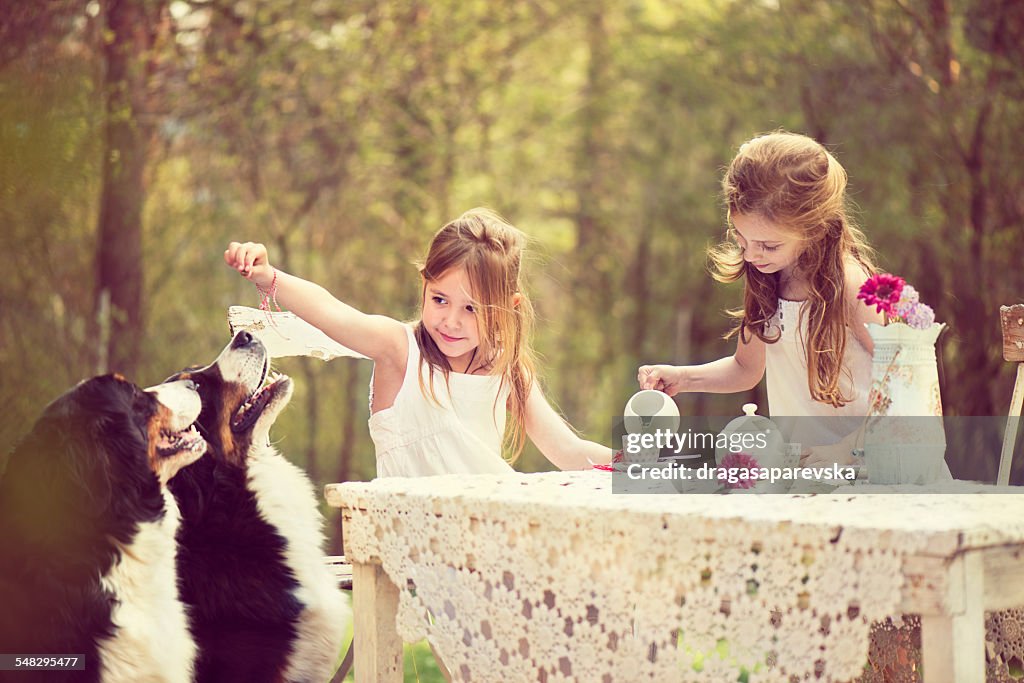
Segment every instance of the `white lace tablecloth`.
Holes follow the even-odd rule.
[[[842,493],[823,495],[612,495],[610,474],[600,472],[390,478],[331,487],[345,514],[345,552],[353,563],[378,562],[400,591],[397,628],[407,642],[428,638],[456,679],[470,681],[734,681],[745,670],[750,682],[800,679],[846,681],[860,675],[867,658],[871,623],[898,612],[904,592],[904,562],[911,556],[951,557],[969,549],[1024,544],[1024,496],[935,494],[873,495]]]

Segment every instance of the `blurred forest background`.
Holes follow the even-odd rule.
[[[264,241],[282,268],[316,281],[360,309],[411,319],[417,315],[419,288],[415,266],[434,230],[466,209],[483,204],[501,212],[534,239],[527,280],[541,319],[536,340],[548,393],[572,423],[590,438],[608,443],[610,420],[636,388],[636,367],[646,362],[701,363],[732,353],[723,309],[741,305],[741,288],[715,284],[705,270],[705,248],[724,234],[718,179],[738,146],[752,135],[781,127],[813,136],[830,147],[848,170],[859,219],[886,269],[906,277],[951,328],[941,344],[944,408],[951,415],[1000,415],[1008,405],[1013,370],[1001,357],[998,306],[1024,300],[1024,5],[1016,0],[628,0],[46,0],[0,0],[0,405],[0,444],[5,452],[27,430],[45,404],[86,376],[113,369],[149,385],[186,365],[210,361],[227,340],[226,309],[231,304],[257,305],[255,289],[221,263],[229,239]],[[277,368],[297,378],[296,396],[274,431],[283,451],[321,483],[373,477],[373,450],[366,425],[369,363],[351,360],[284,359]],[[746,400],[763,398],[763,386],[746,396],[681,395],[683,414],[735,415]],[[524,471],[550,467],[531,449],[518,464]]]

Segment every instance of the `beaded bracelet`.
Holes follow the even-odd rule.
[[[259,306],[259,310],[271,312],[271,302],[278,312],[282,310],[278,303],[276,298],[277,288],[277,271],[274,267],[272,282],[269,289],[265,290],[257,284],[256,287],[261,299]]]

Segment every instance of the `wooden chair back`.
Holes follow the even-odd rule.
[[[1004,359],[1008,362],[1014,362],[1018,364],[1008,415],[1008,419],[1001,451],[996,484],[1007,485],[1009,481],[1013,452],[1024,403],[1024,303],[1011,306],[1001,306],[1000,311]]]

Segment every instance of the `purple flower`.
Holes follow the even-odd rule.
[[[920,301],[919,293],[911,285],[906,284],[903,289],[898,302],[893,307],[893,315],[899,319],[906,320],[907,316]]]
[[[915,288],[909,284],[905,284],[901,293],[900,299],[900,303],[905,301],[911,304],[917,304],[920,300],[919,294]]]
[[[877,307],[876,312],[885,312],[889,314],[893,314],[893,306],[899,302],[902,291],[906,282],[900,277],[884,273],[872,276],[860,288],[857,298],[863,300],[867,306],[873,305]]]
[[[927,329],[931,327],[935,320],[935,315],[933,309],[927,305],[922,303],[918,303],[911,306],[909,310],[906,314],[901,316],[910,327],[917,329]]]

